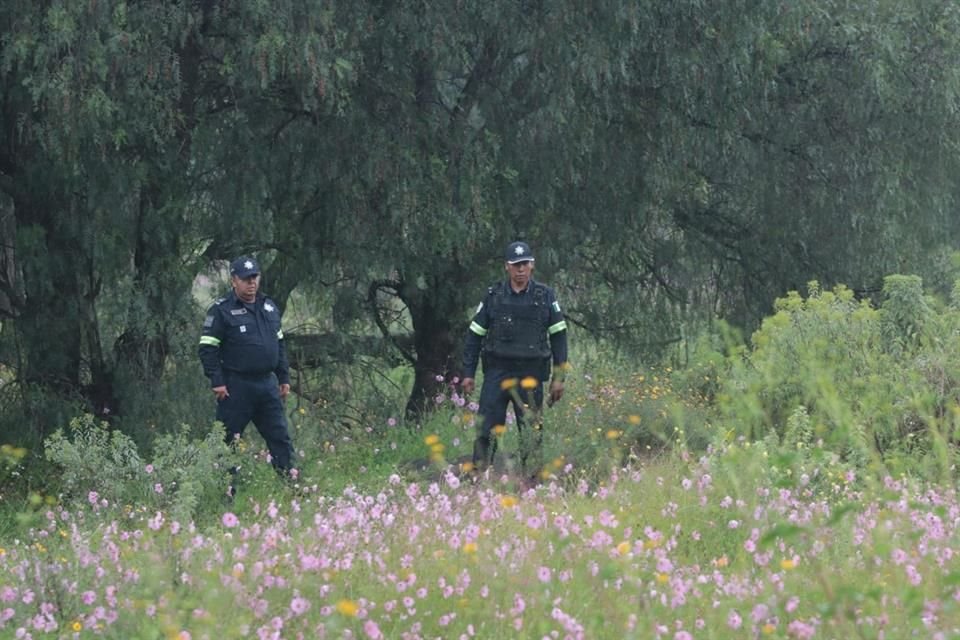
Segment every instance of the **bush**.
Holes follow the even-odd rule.
[[[182,425],[177,432],[161,436],[155,441],[153,462],[143,462],[134,441],[130,437],[88,414],[71,420],[68,437],[60,429],[45,441],[45,457],[60,468],[65,501],[88,502],[96,508],[122,505],[140,508],[149,512],[163,511],[175,519],[185,522],[191,520],[205,503],[219,499],[226,492],[228,470],[236,461],[225,443],[222,425],[212,429],[202,440],[190,439],[188,425]]]
[[[918,468],[917,461],[932,462],[940,473],[949,468],[949,448],[960,380],[956,335],[960,316],[954,308],[940,308],[923,294],[921,280],[914,276],[893,275],[885,278],[883,302],[878,310],[865,300],[857,301],[852,291],[841,285],[826,293],[811,281],[806,299],[795,291],[776,301],[774,315],[766,319],[752,337],[752,349],[731,358],[730,371],[717,398],[725,424],[752,440],[774,435],[783,442],[797,438],[796,427],[805,423],[803,440],[823,439],[829,448],[860,467],[871,463]]]

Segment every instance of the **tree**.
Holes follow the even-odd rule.
[[[871,295],[889,272],[916,272],[936,287],[943,255],[960,234],[954,207],[956,71],[958,13],[950,2],[739,2],[720,4],[611,1],[591,4],[521,0],[392,3],[380,1],[332,4],[314,0],[43,4],[17,0],[0,6],[0,185],[2,360],[16,369],[19,381],[83,400],[98,412],[117,410],[127,379],[146,388],[162,382],[171,362],[193,357],[191,284],[197,273],[246,251],[265,257],[269,291],[283,307],[294,292],[331,299],[333,328],[379,331],[416,373],[406,412],[417,418],[436,391],[436,375],[453,376],[470,310],[500,273],[500,252],[509,240],[528,239],[537,250],[538,275],[558,286],[571,326],[653,354],[680,339],[680,324],[718,315],[751,327],[779,294],[813,278]],[[376,343],[363,335],[346,348]]]

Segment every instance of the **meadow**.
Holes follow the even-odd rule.
[[[231,461],[218,447],[218,433],[196,441],[186,430],[159,443],[150,457],[91,418],[82,418],[48,444],[47,458],[62,470],[56,495],[37,492],[21,503],[3,503],[10,520],[0,535],[0,636],[14,638],[656,638],[677,640],[723,638],[951,638],[960,636],[960,504],[955,487],[952,439],[958,412],[949,361],[955,354],[934,339],[891,349],[882,314],[839,291],[785,299],[745,351],[701,344],[689,363],[632,369],[609,353],[580,351],[563,402],[544,413],[545,444],[539,483],[531,488],[520,482],[515,464],[516,430],[509,423],[501,436],[502,465],[479,476],[462,465],[472,444],[476,408],[449,380],[428,420],[413,425],[388,412],[361,430],[322,423],[318,407],[290,407],[300,458],[299,476],[286,484],[272,474],[256,436]],[[223,493],[225,464],[242,464],[239,494],[230,501]],[[850,379],[897,382],[888,393],[867,396]],[[935,379],[943,393],[934,397],[907,386]],[[6,446],[7,473],[14,473],[25,452]],[[817,331],[830,336],[828,358],[816,348]],[[791,350],[799,331],[807,348]]]

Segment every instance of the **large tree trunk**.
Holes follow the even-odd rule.
[[[77,258],[82,253],[69,229],[55,223],[59,216],[52,209],[63,205],[51,199],[41,202],[18,199],[13,202],[17,231],[17,257],[22,278],[19,288],[23,292],[20,311],[12,322],[19,348],[18,359],[18,379],[30,397],[38,397],[48,392],[60,397],[79,397],[83,392],[83,279],[84,270]],[[33,412],[28,402],[27,414],[35,414],[36,422],[29,426],[37,431],[31,435],[44,437],[47,432],[61,425],[45,424],[44,411]],[[34,394],[31,390],[40,390],[40,394]]]
[[[12,200],[0,191],[0,322],[5,318],[13,318],[19,313],[20,299],[16,274],[15,248],[16,238],[16,222],[14,216],[14,208]]]
[[[449,315],[438,313],[431,300],[424,299],[422,306],[409,309],[413,318],[416,358],[413,364],[414,372],[414,382],[408,400],[405,412],[408,418],[418,420],[434,405],[436,396],[441,393],[456,369],[454,358],[456,351],[455,333]]]

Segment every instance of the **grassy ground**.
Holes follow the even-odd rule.
[[[138,504],[114,504],[93,496],[70,504],[40,495],[6,509],[18,521],[0,541],[0,637],[256,638],[851,638],[956,637],[960,632],[960,568],[956,559],[960,505],[953,487],[859,472],[822,447],[786,451],[769,441],[753,442],[714,432],[700,396],[675,391],[669,370],[624,376],[571,376],[567,399],[545,415],[544,473],[538,486],[526,490],[515,473],[516,431],[512,425],[502,434],[500,465],[480,478],[462,470],[472,445],[474,415],[467,400],[450,393],[438,399],[439,410],[424,424],[412,427],[389,417],[360,429],[332,429],[306,406],[291,416],[302,463],[297,481],[284,484],[269,469],[257,438],[250,434],[237,499],[203,503],[197,518],[178,521],[169,510]]]

